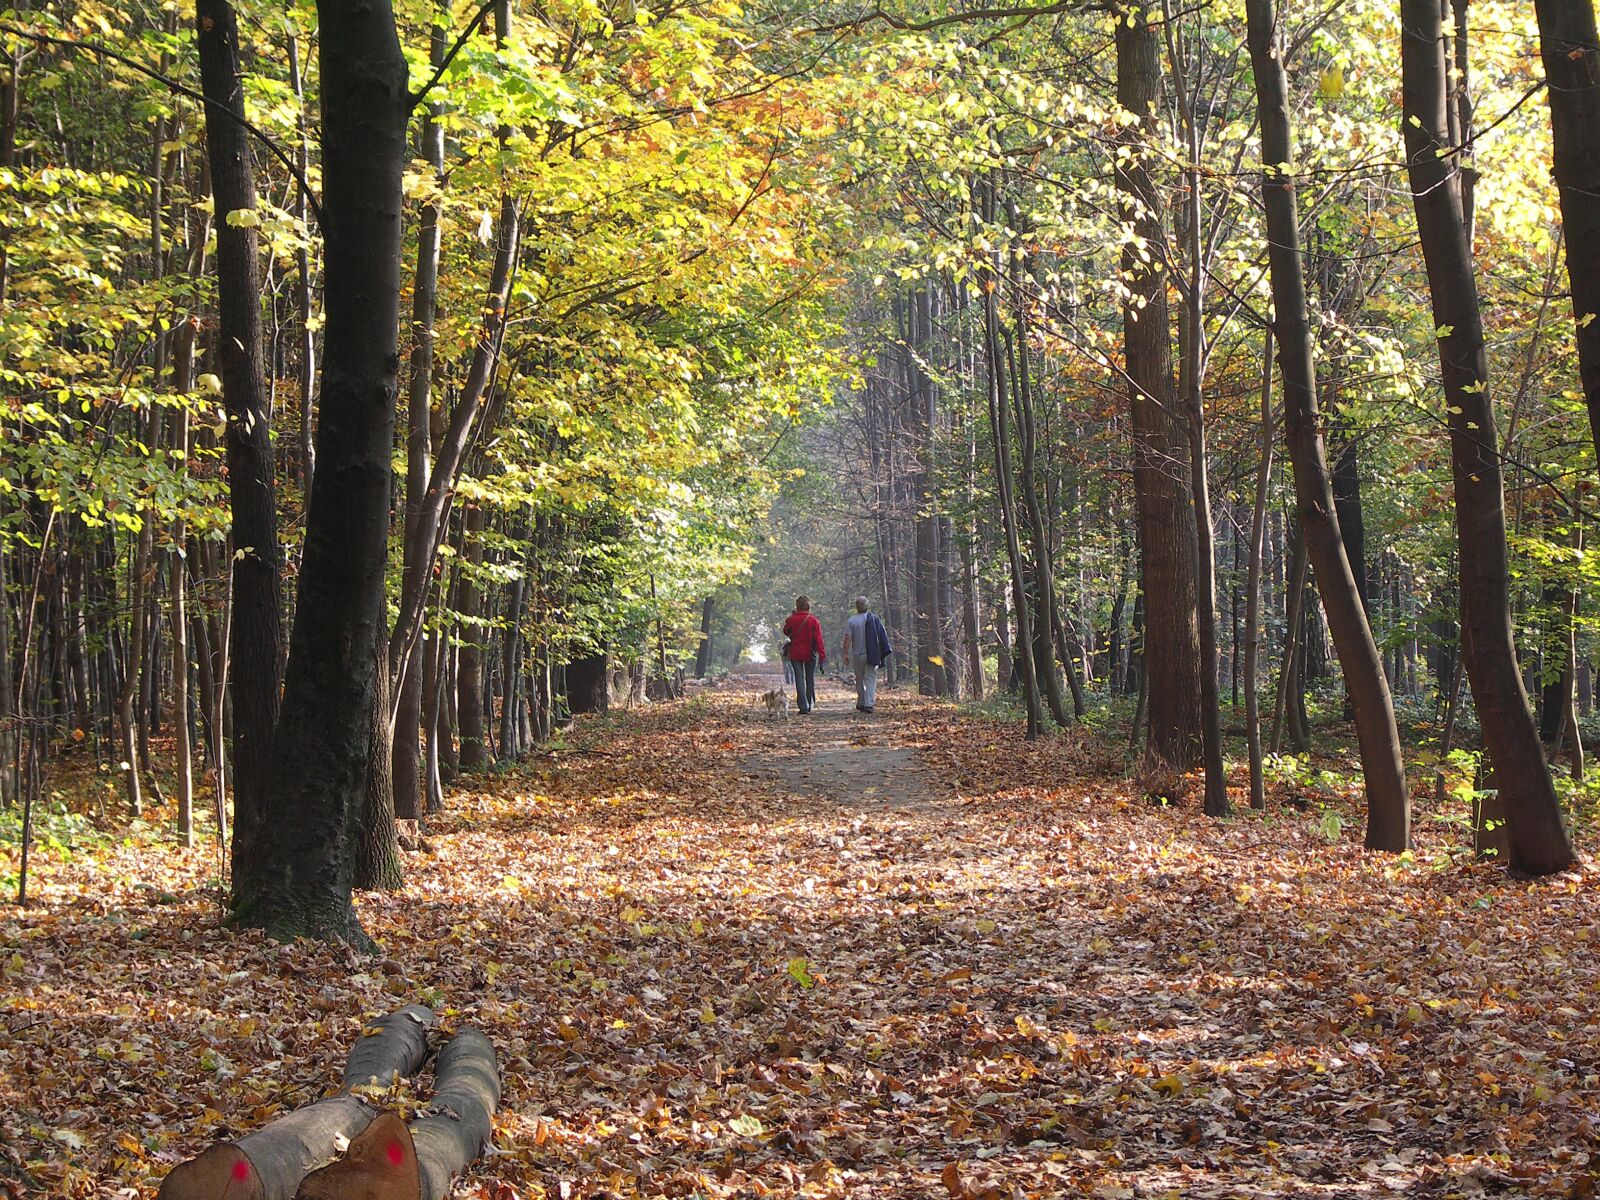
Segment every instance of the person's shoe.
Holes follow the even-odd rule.
[[[861,711],[871,715],[876,709],[872,706],[864,706]]]

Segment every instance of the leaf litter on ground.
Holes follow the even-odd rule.
[[[568,748],[514,771],[461,781],[399,893],[362,895],[359,911],[382,956],[305,943],[283,946],[220,926],[215,847],[185,850],[154,836],[106,842],[40,872],[37,907],[0,914],[0,1195],[148,1196],[171,1163],[336,1089],[344,1053],[372,1016],[416,999],[492,1035],[507,1077],[494,1147],[458,1188],[467,1197],[945,1197],[1594,1196],[1600,1123],[1600,966],[1591,935],[1597,878],[1586,868],[1534,885],[1439,855],[1448,827],[1426,822],[1409,860],[1363,853],[1354,809],[1332,845],[1314,818],[1290,808],[1213,824],[1192,803],[1152,808],[1091,739],[1061,736],[1030,746],[1010,727],[890,693],[874,718],[767,722],[750,702],[752,683],[579,726]],[[854,749],[855,786],[814,785],[760,767],[831,738]],[[874,768],[875,750],[915,751],[916,776]]]

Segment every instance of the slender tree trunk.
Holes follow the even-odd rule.
[[[416,267],[413,278],[410,369],[407,408],[405,499],[403,533],[404,570],[408,583],[426,588],[430,577],[419,575],[411,556],[426,549],[419,525],[425,519],[424,500],[431,473],[431,390],[434,371],[435,316],[441,243],[440,203],[431,196],[420,205]],[[392,761],[393,805],[398,820],[419,820],[425,807],[420,774],[420,735],[424,684],[422,663],[412,654],[394,680],[395,706]],[[431,187],[443,188],[444,134],[437,104],[428,104],[418,136],[418,156],[432,168]],[[430,64],[437,69],[445,60],[448,8],[431,25]]]
[[[1439,0],[1401,0],[1403,130],[1418,230],[1428,273],[1446,403],[1454,480],[1466,666],[1487,752],[1493,764],[1507,821],[1512,869],[1539,876],[1566,869],[1575,859],[1519,674],[1509,612],[1509,585],[1502,476],[1476,279],[1464,221],[1460,183],[1447,131],[1447,87]]]
[[[1410,806],[1392,700],[1337,516],[1318,408],[1309,319],[1301,259],[1295,185],[1289,166],[1294,160],[1283,52],[1273,0],[1247,0],[1248,40],[1254,68],[1265,165],[1262,184],[1275,315],[1274,330],[1280,349],[1287,446],[1293,467],[1302,539],[1329,621],[1355,717],[1366,786],[1368,816],[1365,845],[1373,849],[1401,852],[1410,846]]]
[[[146,513],[131,548],[129,635],[123,657],[124,675],[118,698],[118,715],[122,738],[122,760],[129,811],[134,818],[143,814],[140,761],[138,746],[138,701],[141,675],[145,659],[145,597],[153,539],[152,517]]]
[[[300,348],[299,363],[299,449],[303,506],[309,506],[313,485],[315,457],[313,400],[316,375],[316,339],[312,321],[312,288],[310,251],[308,245],[300,245],[295,252],[295,297],[298,310]],[[291,33],[287,40],[291,81],[298,105],[296,163],[301,176],[307,176],[309,169],[309,136],[307,127],[304,74],[300,60],[299,37]],[[293,210],[298,220],[306,225],[309,217],[307,196],[297,187]]]
[[[1014,659],[1015,674],[1020,675],[1027,716],[1027,737],[1033,740],[1041,735],[1043,726],[1040,691],[1032,654],[1033,630],[1011,486],[1010,433],[1008,417],[1006,359],[1002,347],[996,290],[1000,273],[991,267],[985,273],[985,342],[988,358],[989,421],[995,456],[996,501],[1004,533],[1012,587],[1012,606],[1015,618]],[[994,184],[986,182],[983,186],[985,222],[992,222],[995,216]]]
[[[1272,474],[1275,425],[1272,393],[1274,338],[1269,329],[1264,336],[1261,390],[1261,449],[1255,484],[1255,495],[1251,522],[1244,639],[1243,675],[1250,776],[1250,807],[1257,810],[1266,809],[1259,697],[1259,657],[1262,641],[1261,617],[1263,564],[1267,509]]]
[[[714,615],[714,597],[708,596],[703,600],[700,630],[700,639],[696,649],[695,674],[696,679],[704,679],[708,673],[712,659],[712,627]]]
[[[482,536],[485,526],[485,514],[481,506],[473,505],[463,516],[466,567],[462,570],[458,610],[461,620],[461,643],[458,653],[457,676],[457,714],[460,742],[459,763],[462,773],[482,770],[488,766],[489,760],[484,734],[483,649],[485,631],[480,625],[483,595],[474,575],[483,562]]]
[[[393,890],[403,886],[403,870],[401,862],[391,773],[373,768],[367,772],[355,850],[354,888],[365,890]],[[370,762],[381,765],[393,753],[393,730],[389,718],[389,677],[384,654],[380,647],[374,677],[374,702],[371,707],[368,732]]]
[[[1271,753],[1279,754],[1286,712],[1293,702],[1292,693],[1299,685],[1295,676],[1304,617],[1306,585],[1309,573],[1309,562],[1305,554],[1303,540],[1296,537],[1289,556],[1290,563],[1286,571],[1286,612],[1283,656],[1275,698],[1274,719],[1270,745]],[[1297,739],[1296,749],[1304,749]]]
[[[390,499],[398,358],[402,174],[407,160],[408,74],[388,0],[320,0],[319,11],[324,189],[321,218],[324,238],[326,334],[315,487],[307,519],[296,611],[268,783],[275,819],[260,826],[245,855],[235,852],[234,907],[237,920],[286,939],[301,934],[368,944],[351,905],[355,833],[368,772],[377,646],[384,635],[383,588]],[[251,623],[241,609],[234,628]]]

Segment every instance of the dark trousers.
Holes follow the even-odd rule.
[[[797,708],[800,714],[808,713],[815,704],[815,678],[816,658],[813,656],[804,661],[792,661],[788,664],[792,667],[796,686]]]

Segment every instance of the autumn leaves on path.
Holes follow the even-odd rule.
[[[1189,807],[1150,809],[1087,739],[1025,744],[1013,729],[896,693],[863,718],[832,683],[814,717],[768,720],[751,682],[587,724],[521,769],[464,782],[430,832],[430,853],[408,856],[405,890],[361,897],[361,915],[384,957],[304,944],[285,947],[219,928],[214,857],[141,833],[44,868],[40,908],[0,915],[0,1193],[121,1198],[152,1187],[172,1160],[336,1088],[340,1054],[370,1016],[411,1000],[434,1006],[446,1028],[477,1024],[494,1040],[506,1078],[493,1149],[463,1184],[468,1197],[882,1198],[1408,1196],[1589,1195],[1600,1112],[1600,959],[1590,942],[1596,877],[1573,873],[1532,889],[1444,854],[1454,830],[1423,810],[1415,859],[1376,858],[1295,808],[1213,824]]]

